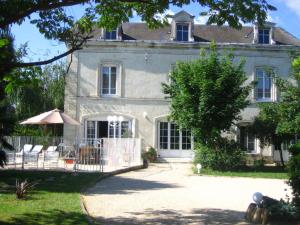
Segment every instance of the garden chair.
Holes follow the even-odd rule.
[[[43,145],[35,145],[31,151],[30,150],[30,154],[38,154],[42,151]]]
[[[46,153],[50,153],[51,151],[51,153],[56,151],[57,150],[57,146],[50,146],[46,149]]]
[[[17,153],[17,155],[22,155],[23,153],[27,154],[25,153],[29,153],[33,146],[34,145],[29,144],[25,144],[20,152]]]

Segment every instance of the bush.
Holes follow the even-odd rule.
[[[195,150],[195,157],[194,162],[195,164],[199,163],[205,168],[209,168],[215,170],[231,170],[246,165],[246,160],[245,153],[241,150],[239,146],[235,141],[229,140],[222,138],[219,142],[215,148],[207,146],[201,144],[197,144]]]
[[[288,182],[289,184],[292,188],[294,197],[293,199],[293,203],[296,207],[299,215],[300,215],[300,142],[298,142],[298,143],[290,147],[289,151],[290,151],[292,155],[291,158],[290,158],[287,166],[288,170],[289,180]]]
[[[142,156],[142,158],[147,160],[151,162],[152,162],[156,161],[157,157],[157,153],[155,149],[152,147],[150,147],[148,151],[143,153]]]

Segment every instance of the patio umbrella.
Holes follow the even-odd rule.
[[[80,123],[58,109],[54,109],[54,110],[49,111],[30,118],[29,118],[19,124],[27,125],[25,124],[45,124],[43,125],[50,124],[65,124],[76,125],[80,125]]]

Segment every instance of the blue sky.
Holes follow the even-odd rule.
[[[16,46],[27,43],[30,50],[28,53],[29,57],[25,61],[30,61],[49,58],[66,50],[65,44],[47,40],[38,32],[39,31],[26,20],[21,26],[13,25],[12,31],[15,37],[15,42]],[[270,12],[269,17],[269,21],[274,22],[279,26],[283,28],[295,36],[300,39],[300,0],[270,0],[269,2],[275,6],[278,10],[274,12]],[[184,10],[195,16],[196,23],[205,23],[206,18],[199,16],[199,13],[204,10],[199,5],[195,4],[191,4],[182,8],[171,7],[167,14],[175,13],[181,10]],[[82,11],[81,7],[78,6],[67,9],[72,16],[78,17]],[[132,21],[139,21],[139,18],[133,18]]]

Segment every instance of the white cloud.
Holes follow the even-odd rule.
[[[200,16],[196,17],[194,21],[196,25],[197,24],[206,24],[207,21],[209,17],[208,15],[204,16]]]
[[[276,0],[276,1],[286,5],[290,10],[297,14],[297,15],[300,19],[300,4],[299,0]]]
[[[174,15],[175,13],[171,10],[167,9],[169,10],[166,10],[164,13],[160,14],[162,13],[156,14],[154,15],[155,19],[162,21],[163,21],[164,18],[168,15]],[[172,18],[171,20],[171,18],[167,18],[169,23],[171,23]]]

